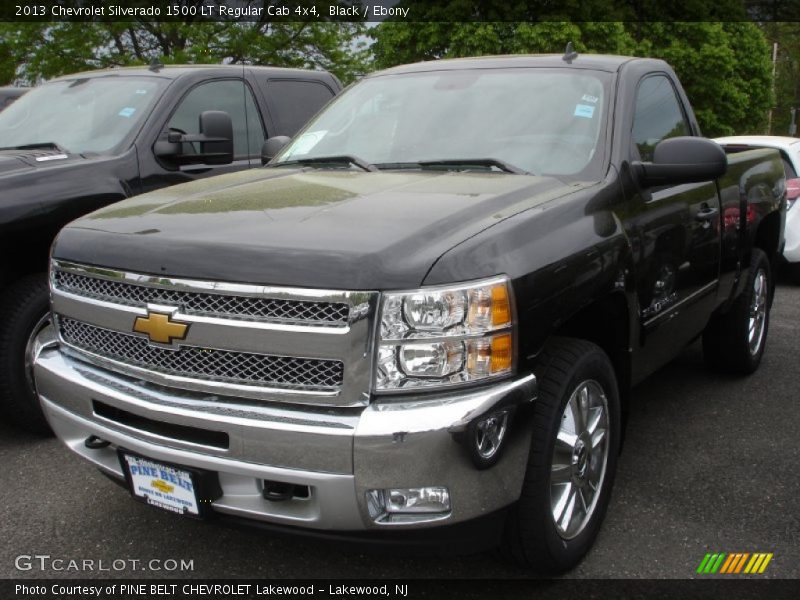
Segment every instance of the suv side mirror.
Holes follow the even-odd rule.
[[[727,158],[725,152],[717,143],[705,138],[685,136],[666,139],[656,145],[652,162],[633,162],[632,167],[640,183],[646,187],[701,182],[716,179],[724,175],[727,169]]]
[[[172,131],[168,133],[166,140],[159,140],[154,147],[154,152],[156,156],[181,165],[192,164],[208,164],[212,165],[229,164],[233,161],[233,127],[231,117],[225,111],[205,111],[199,115],[199,134],[189,134]],[[199,143],[200,152],[183,154],[183,143]]]
[[[285,136],[274,136],[266,140],[262,146],[261,153],[261,164],[265,165],[285,147],[292,138]]]

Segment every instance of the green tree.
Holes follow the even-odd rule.
[[[772,135],[787,135],[789,131],[789,125],[791,121],[791,112],[793,108],[799,110],[795,121],[800,121],[800,23],[794,22],[767,22],[762,26],[770,47],[774,43],[778,43],[778,50],[775,73],[775,99],[771,131]]]
[[[567,41],[572,41],[578,52],[608,53],[662,58],[673,66],[688,94],[704,134],[714,136],[763,131],[772,100],[770,50],[763,34],[756,24],[743,21],[723,22],[645,22],[637,21],[615,22],[508,22],[504,21],[447,23],[434,21],[417,23],[388,21],[369,31],[375,42],[372,48],[376,67],[381,68],[403,63],[442,58],[494,54],[535,53],[563,53]],[[599,0],[588,6],[602,6]],[[738,5],[730,2],[731,11]]]
[[[137,21],[125,23],[86,23],[70,22],[48,23],[0,23],[0,83],[21,82],[28,83],[82,70],[149,63],[154,57],[165,63],[217,63],[221,62],[328,69],[347,83],[366,69],[367,53],[358,38],[366,31],[363,23],[263,21],[259,22],[203,21],[178,23]]]

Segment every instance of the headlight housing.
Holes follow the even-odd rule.
[[[375,384],[375,390],[381,392],[411,388],[431,388],[448,386],[507,375],[513,371],[515,343],[510,281],[505,276],[471,283],[432,287],[412,291],[385,293],[382,298],[380,327]]]

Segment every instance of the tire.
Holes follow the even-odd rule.
[[[621,436],[620,399],[614,370],[608,357],[596,344],[573,338],[553,338],[541,356],[535,369],[539,385],[539,394],[534,403],[533,437],[520,499],[510,512],[502,541],[501,554],[538,573],[550,575],[564,572],[575,566],[586,555],[598,533],[609,502],[614,479]],[[588,391],[589,405],[604,408],[605,421],[595,407],[587,421],[596,423],[595,429],[586,431],[571,445],[557,439],[558,435],[566,439],[570,430],[582,429],[572,415],[572,404],[580,401],[579,390]],[[570,494],[574,497],[573,519],[566,521]],[[584,442],[596,438],[600,443],[586,454]],[[584,495],[588,511],[581,510],[579,493]],[[587,482],[598,476],[593,495]],[[560,526],[556,522],[556,512],[560,510]],[[597,435],[604,428],[605,435]]]
[[[704,358],[707,363],[718,370],[737,375],[748,375],[756,371],[761,362],[767,339],[771,301],[774,288],[770,263],[766,255],[762,250],[755,248],[752,252],[750,266],[744,290],[726,313],[715,315],[703,333],[703,348]],[[755,324],[754,337],[750,333],[750,328]],[[757,313],[753,318],[751,311]]]
[[[51,431],[34,390],[31,370],[26,365],[26,356],[30,339],[46,324],[49,314],[49,293],[46,274],[35,274],[23,278],[8,286],[0,296],[0,412],[3,418],[23,429],[39,435],[52,435]]]

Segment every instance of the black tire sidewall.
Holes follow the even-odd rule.
[[[47,433],[49,429],[37,397],[31,393],[25,370],[25,355],[26,347],[33,329],[50,310],[50,301],[46,275],[28,276],[3,291],[2,310],[0,328],[0,405],[4,414],[14,423],[31,431],[39,433]]]

